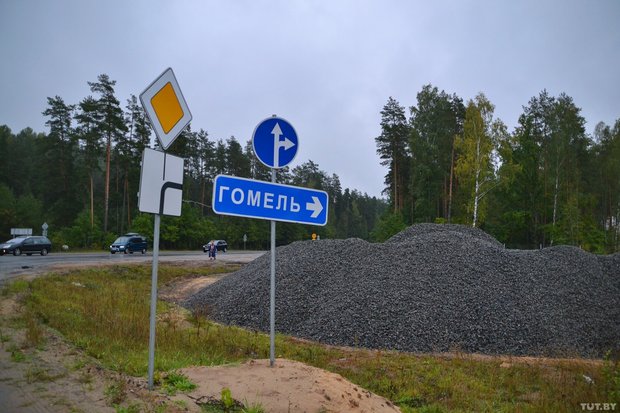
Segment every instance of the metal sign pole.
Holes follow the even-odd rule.
[[[157,293],[158,263],[159,248],[160,224],[161,214],[155,214],[154,219],[154,233],[153,248],[152,271],[151,299],[150,304],[150,320],[149,343],[148,368],[148,385],[149,391],[153,389],[154,364],[155,342],[156,313]]]
[[[276,221],[271,220],[271,258],[270,281],[270,366],[273,367],[275,362],[275,283],[276,261],[276,254],[275,250],[276,246]],[[276,169],[272,168],[272,183],[276,183]]]

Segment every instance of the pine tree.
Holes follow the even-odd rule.
[[[417,105],[410,108],[411,112],[410,122],[411,132],[409,143],[411,155],[411,170],[410,187],[412,208],[411,221],[431,222],[437,219],[450,220],[452,205],[454,154],[455,136],[461,134],[465,110],[461,99],[457,96],[448,94],[431,85],[425,85],[417,96]]]
[[[388,172],[385,178],[385,183],[387,187],[384,192],[389,194],[392,206],[395,213],[401,212],[404,207],[406,196],[406,185],[410,158],[407,145],[409,130],[404,108],[394,98],[390,97],[381,112],[381,135],[375,138],[377,146],[377,153],[381,159],[381,165],[388,166]]]
[[[79,103],[79,108],[75,118],[77,123],[76,132],[76,136],[80,144],[80,148],[83,159],[83,165],[87,171],[89,182],[90,220],[91,228],[94,228],[94,175],[98,167],[98,162],[102,149],[100,136],[98,128],[101,121],[101,114],[98,107],[98,103],[92,96],[88,96]]]
[[[75,187],[73,154],[75,147],[75,132],[72,127],[73,115],[76,105],[67,105],[61,97],[55,95],[54,99],[47,97],[48,107],[42,114],[49,118],[45,124],[51,129],[44,143],[45,147],[45,160],[50,160],[49,167],[49,173],[44,174],[46,188],[44,200],[48,206],[56,220],[55,224],[64,226],[70,224],[79,210],[75,207],[79,205],[76,199],[78,191]]]
[[[98,126],[98,130],[105,143],[106,161],[104,196],[104,217],[103,228],[104,234],[108,229],[109,201],[110,180],[111,156],[112,144],[122,139],[127,129],[125,125],[123,113],[118,100],[115,96],[114,88],[116,81],[111,80],[107,74],[100,74],[97,82],[88,82],[91,92],[100,94],[97,102],[97,108],[101,120]]]

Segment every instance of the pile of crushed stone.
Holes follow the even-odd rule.
[[[601,357],[607,350],[620,348],[620,255],[597,256],[573,247],[561,246],[535,250],[510,250],[479,229],[456,225],[419,224],[410,227],[383,243],[370,243],[360,239],[304,241],[277,248],[276,283],[276,331],[328,344],[416,352],[462,351],[491,354]],[[203,289],[185,301],[184,306],[194,310],[207,308],[215,321],[269,332],[269,254],[265,254],[238,271]]]

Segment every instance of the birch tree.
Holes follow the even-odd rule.
[[[460,189],[466,196],[466,209],[471,219],[471,225],[476,228],[482,220],[484,215],[484,207],[483,200],[488,193],[495,185],[495,174],[492,156],[494,149],[492,134],[494,105],[481,93],[473,100],[468,102],[465,118],[463,135],[456,139],[456,147],[458,155],[456,163],[455,172],[460,185]]]

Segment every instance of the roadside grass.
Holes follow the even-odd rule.
[[[581,403],[620,403],[620,362],[611,355],[604,361],[552,359],[538,360],[511,358],[478,357],[457,352],[451,356],[410,354],[388,351],[335,348],[278,334],[276,341],[277,356],[299,361],[340,374],[355,383],[395,402],[405,412],[572,412],[581,410]],[[27,293],[26,300],[27,310],[99,361],[104,367],[136,376],[146,376],[148,355],[149,306],[151,267],[131,265],[81,270],[37,278],[25,287],[21,285],[7,288]],[[176,306],[160,301],[157,305],[158,317],[155,367],[159,375],[192,365],[214,365],[241,362],[251,358],[269,358],[269,337],[264,334],[239,328],[219,325],[208,320],[209,309],[205,308],[196,315],[185,314]],[[159,270],[159,288],[178,277],[215,275],[231,270],[226,267],[186,268],[162,264]],[[36,329],[32,341],[36,341]]]

